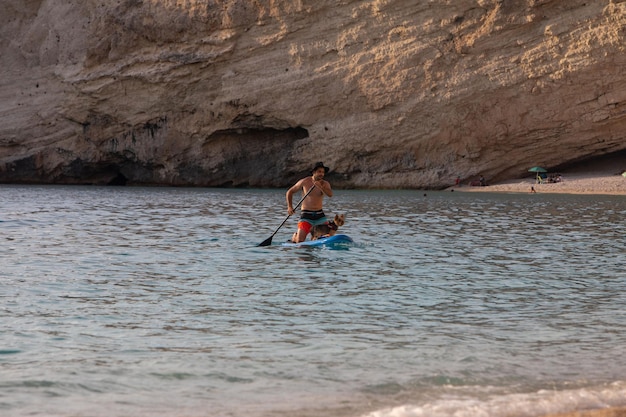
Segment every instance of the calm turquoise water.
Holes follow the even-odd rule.
[[[403,191],[336,191],[325,212],[348,214],[343,230],[356,244],[342,250],[280,247],[295,228],[295,216],[274,236],[274,246],[255,247],[270,235],[286,216],[284,190],[261,190],[0,186],[0,416],[275,416],[388,417],[437,416],[498,417],[533,416],[579,408],[626,405],[626,197],[595,196],[470,194]]]

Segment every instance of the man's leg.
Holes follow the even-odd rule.
[[[308,234],[312,227],[310,223],[304,221],[300,221],[298,224],[298,228],[297,232],[293,235],[292,239],[295,243],[299,243],[305,241]]]

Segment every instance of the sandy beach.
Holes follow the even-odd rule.
[[[495,183],[484,186],[470,186],[466,184],[459,186],[449,187],[448,190],[467,192],[500,192],[523,193],[549,193],[592,194],[626,195],[626,177],[620,174],[626,170],[626,156],[622,153],[618,155],[599,158],[591,162],[584,163],[558,172],[562,181],[553,183],[549,182],[539,183],[533,173],[528,173],[528,177]],[[548,175],[558,174],[550,172]]]

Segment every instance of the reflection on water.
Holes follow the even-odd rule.
[[[391,405],[437,405],[453,412],[456,404],[479,401],[483,409],[518,394],[529,395],[543,389],[601,397],[605,404],[616,404],[626,389],[618,382],[626,372],[625,262],[626,203],[623,197],[473,194],[396,191],[340,191],[328,202],[327,213],[347,213],[343,231],[356,241],[346,250],[283,247],[277,244],[289,237],[297,220],[292,218],[275,236],[273,247],[256,247],[269,236],[286,216],[283,190],[234,190],[3,186],[2,195],[0,271],[2,308],[0,362],[0,409],[3,415],[49,414],[64,415],[205,415],[210,408],[212,415],[321,415],[354,416]],[[517,403],[525,415],[535,415],[528,396]],[[566,408],[568,402],[555,394],[552,398],[556,411]]]

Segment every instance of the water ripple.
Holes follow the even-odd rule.
[[[277,190],[235,190],[4,186],[0,224],[3,243],[0,253],[1,370],[0,408],[8,417],[37,413],[60,415],[205,415],[208,408],[218,415],[293,415],[293,409],[311,415],[351,416],[377,405],[420,404],[441,401],[459,386],[477,398],[496,387],[503,396],[555,387],[595,387],[621,379],[626,371],[625,264],[626,206],[622,197],[575,196],[472,195],[399,191],[339,191],[328,203],[327,213],[347,213],[346,231],[357,243],[344,250],[256,246],[285,218],[284,192]],[[296,224],[292,218],[275,237],[276,242],[287,238]]]

